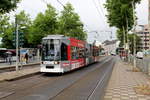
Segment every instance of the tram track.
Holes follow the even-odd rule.
[[[54,77],[52,76],[57,76],[53,78],[55,78],[55,79],[60,77],[62,76],[54,75],[55,74],[51,75],[50,74],[48,75],[47,73],[47,77],[45,74],[44,76],[44,73],[36,75],[35,76],[22,79],[14,81],[12,81],[6,82],[8,81],[0,83],[0,91],[7,90],[12,90],[10,91],[15,90],[17,90],[17,88],[20,89],[23,84],[22,83],[24,83],[24,85],[30,84],[31,81],[31,84],[34,80],[36,83],[37,84],[33,84],[35,85],[30,87],[28,86],[23,86],[26,87],[31,88],[36,87],[41,85],[45,85],[44,84],[40,84],[43,83],[47,84],[50,80],[51,82],[51,79]],[[41,82],[42,83],[38,83],[37,79],[38,80]],[[13,86],[16,86],[14,88],[10,88]],[[102,58],[102,61],[106,59],[105,57],[103,60]],[[17,86],[16,84],[17,82]],[[50,77],[52,78],[49,78]],[[21,87],[20,85],[21,84]]]
[[[111,74],[112,73],[112,70],[115,63],[114,61],[112,66],[110,67],[108,67],[102,78],[99,79],[99,81],[97,83],[91,94],[88,96],[87,100],[96,100],[95,96],[96,97],[95,94],[97,89],[100,87],[100,88],[103,88],[103,86],[105,81],[109,80]],[[97,98],[97,100],[100,99],[100,98]],[[101,98],[104,98],[101,96]],[[105,85],[107,85],[106,83]],[[95,98],[95,99],[94,99]]]
[[[50,98],[53,98],[60,94],[61,92],[66,90],[68,88],[77,83],[78,83],[78,81],[82,79],[90,73],[94,71],[99,67],[97,66],[104,66],[104,64],[109,62],[112,58],[110,57],[106,57],[102,59],[101,59],[100,63],[97,63],[83,68],[78,71],[74,71],[70,73],[67,73],[62,76],[48,76],[42,75],[44,74],[37,75],[30,78],[18,80],[12,83],[16,85],[16,88],[13,88],[12,91],[16,92],[8,97],[4,98],[4,100],[47,100]],[[41,99],[39,98],[37,99],[38,96],[42,96],[44,95],[38,95],[43,91],[49,91],[53,91],[50,96],[50,94],[46,92],[45,95],[48,95],[47,99],[44,97],[46,99]],[[3,91],[8,90],[14,85],[9,86],[9,84],[8,83],[8,87],[4,89],[0,89],[0,91]],[[74,81],[70,81],[68,80],[72,80],[73,77],[71,76],[75,76],[77,75],[79,76],[75,78]],[[71,83],[64,84],[62,81],[67,81]],[[65,86],[61,86],[63,87],[58,86],[59,83],[64,85]],[[55,87],[59,88],[58,89],[54,89],[54,86]],[[35,82],[34,84],[32,83],[33,81]],[[86,73],[81,73],[84,72]],[[15,84],[18,83],[20,84]],[[1,88],[1,83],[0,86]],[[35,99],[34,97],[35,95]],[[46,80],[45,78],[46,77]],[[54,91],[53,90],[56,90]]]
[[[66,100],[67,98],[68,100],[82,100],[81,98],[83,97],[80,98],[80,99],[77,99],[77,98],[75,99],[72,98],[73,97],[73,95],[72,96],[68,96],[70,92],[72,92],[72,94],[74,94],[72,91],[73,91],[74,89],[76,90],[75,88],[79,88],[77,86],[80,86],[75,84],[77,84],[81,83],[80,85],[82,84],[83,81],[87,75],[88,76],[91,77],[91,75],[96,74],[95,72],[97,72],[97,71],[99,68],[96,69],[86,74],[86,76],[85,77],[82,77],[79,80],[76,80],[77,81],[70,85],[71,85],[63,89],[62,91],[59,92],[57,95],[51,98],[49,100]],[[92,90],[92,92],[88,95],[86,100],[93,100],[93,99],[91,99],[93,95],[94,94],[96,89],[97,89],[98,86],[103,82],[104,78],[106,78],[106,76],[107,74],[104,74],[103,77],[99,79],[99,81],[97,83],[94,89]],[[102,65],[101,66],[104,66],[106,63],[110,62],[112,59],[111,58],[106,60],[106,61],[102,63]],[[71,91],[67,92],[66,94],[65,91],[69,90],[71,88]],[[113,66],[108,69],[112,69]],[[78,95],[74,96],[75,98]],[[74,87],[74,89],[72,89],[72,87]],[[108,72],[112,70],[107,71]],[[75,87],[73,86],[76,85]],[[64,98],[66,96],[66,98]],[[87,80],[84,80],[87,81]],[[82,81],[82,82],[79,81]],[[77,94],[80,95],[80,94]],[[93,77],[92,77],[93,78]],[[78,91],[79,92],[79,91]],[[69,99],[68,98],[69,98]],[[84,100],[85,100],[85,99]]]

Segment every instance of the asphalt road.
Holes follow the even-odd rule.
[[[3,100],[101,100],[104,94],[104,90],[107,84],[112,71],[112,69],[116,61],[115,57],[108,56],[110,57],[105,57],[101,59],[98,63],[93,64],[78,70],[64,74],[65,75],[47,74],[41,74],[26,78],[14,81],[0,83],[0,99]]]

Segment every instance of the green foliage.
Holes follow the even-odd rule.
[[[133,54],[133,52],[134,46],[133,48],[134,44],[134,35],[136,39],[135,42],[136,40],[136,47],[137,45],[136,50],[136,51],[140,51],[141,50],[137,47],[141,44],[141,40],[139,36],[132,34],[128,34],[128,38],[129,48],[132,54]],[[122,32],[123,34],[122,30],[117,30],[117,37],[120,42],[119,46],[122,47],[123,47],[123,43],[124,39]]]
[[[12,47],[14,46],[11,45],[12,41],[11,42],[11,37],[10,33],[12,32],[11,29],[12,29],[10,24],[9,21],[10,18],[6,15],[2,15],[1,13],[0,18],[0,37],[2,37],[2,42],[1,47],[13,48]]]
[[[29,15],[24,12],[26,11],[21,11],[20,13],[16,15],[17,21],[19,27],[18,28],[19,33],[23,33],[22,36],[23,36],[22,39],[23,40],[22,43],[23,44],[22,47],[30,47],[30,44],[28,43],[28,39],[30,31],[29,28],[31,27],[31,23],[32,23]],[[13,26],[15,26],[15,24],[14,22]],[[14,28],[14,33],[15,31],[15,27]]]
[[[0,0],[0,13],[2,14],[10,12],[10,11],[15,9],[17,5],[17,3],[21,0]]]
[[[6,15],[4,15],[0,14],[0,33],[2,38],[2,34],[4,34],[6,30],[9,25],[9,17]]]
[[[4,20],[6,20],[4,21],[8,23],[4,25],[6,26],[3,27],[1,25],[0,28],[4,29],[2,31],[1,37],[2,35],[2,45],[1,46],[5,48],[14,48],[12,44],[12,35],[13,29],[11,25],[8,21],[9,21],[9,18],[7,19],[0,20],[0,22]]]
[[[129,39],[129,48],[131,52],[131,54],[133,54],[134,48],[134,36],[136,39],[136,52],[140,51],[141,50],[138,46],[141,44],[141,40],[140,37],[134,34],[130,34],[128,35]]]
[[[58,33],[68,36],[77,38],[78,39],[85,40],[87,35],[86,34],[83,30],[83,24],[80,20],[80,18],[78,14],[74,12],[74,9],[70,3],[67,3],[65,7],[64,6],[64,10],[61,12],[61,16],[59,18],[59,28]]]
[[[108,19],[108,23],[111,25],[109,26],[113,26],[117,28],[118,29],[117,33],[118,32],[117,34],[120,39],[121,37],[121,42],[122,44],[120,45],[125,45],[123,44],[122,40],[123,41],[125,41],[126,44],[127,40],[127,35],[128,31],[130,31],[133,27],[134,22],[133,17],[133,9],[132,4],[133,0],[107,0],[105,6],[108,12],[107,19]],[[142,0],[134,0],[134,5],[135,7],[136,3],[138,3]],[[125,40],[123,40],[124,38]]]
[[[81,23],[80,18],[77,13],[74,12],[74,9],[70,3],[67,3],[63,11],[61,13],[59,17],[57,13],[56,14],[56,9],[48,3],[47,8],[45,12],[43,13],[39,13],[35,19],[36,20],[31,21],[28,14],[27,14],[23,11],[22,11],[17,15],[15,16],[17,20],[19,32],[21,32],[25,35],[23,37],[24,43],[23,47],[37,47],[38,44],[42,44],[41,43],[42,38],[48,35],[55,34],[62,34],[66,36],[74,37],[83,40],[85,40],[87,35],[84,31],[82,21]],[[0,17],[0,35],[2,38],[2,46],[5,48],[15,48],[15,46],[13,46],[13,40],[16,40],[12,37],[14,37],[13,33],[15,32],[16,28],[16,24],[14,23],[10,23],[10,21],[9,17],[2,15]]]
[[[15,31],[15,23],[11,23],[10,25],[9,19],[10,18],[4,15],[2,15],[3,17],[0,21],[0,22],[2,25],[0,26],[0,30],[4,30],[1,32],[3,33],[2,36],[2,46],[5,48],[15,48],[15,45],[14,47],[13,42],[16,42],[14,41],[13,40],[13,36],[14,38],[13,34]],[[16,14],[17,19],[18,27],[19,25],[18,29],[20,29],[17,31],[22,32],[23,32],[24,36],[25,36],[24,39],[24,43],[23,47],[29,47],[29,43],[27,42],[29,30],[30,24],[31,26],[31,21],[28,14],[24,14],[26,13],[23,11],[21,11],[17,16]]]
[[[48,6],[47,4],[47,9],[44,14],[40,13],[39,13],[34,21],[32,26],[30,28],[30,32],[28,41],[33,44],[36,45],[41,43],[41,39],[45,36],[49,35],[50,34],[56,34],[56,30],[58,29],[57,14],[55,8],[53,7],[49,4]]]

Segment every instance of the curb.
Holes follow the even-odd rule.
[[[30,77],[34,75],[40,74],[40,71],[32,73],[30,73],[25,75],[17,76],[13,78],[4,79],[3,81],[13,81],[25,78]],[[0,82],[1,82],[1,81],[0,80]]]
[[[11,66],[8,66],[4,67],[6,66],[0,67],[0,70],[8,69],[17,67],[14,65],[9,65]],[[36,63],[34,63],[22,65],[22,66],[26,66],[27,67],[33,65],[40,65],[40,62]],[[18,66],[21,67],[20,63]]]

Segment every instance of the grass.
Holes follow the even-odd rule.
[[[150,95],[150,85],[148,84],[139,84],[141,85],[136,85],[138,86],[134,87],[135,92],[138,94],[146,95]]]
[[[132,70],[134,72],[140,72],[140,69],[136,67],[133,67]]]

